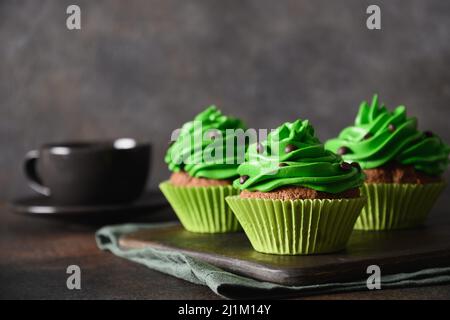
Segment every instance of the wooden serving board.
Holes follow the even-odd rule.
[[[181,252],[229,271],[259,280],[288,285],[302,285],[359,280],[365,279],[369,276],[366,272],[368,266],[374,264],[380,266],[382,275],[404,272],[416,271],[424,268],[450,266],[450,221],[417,229],[382,232],[374,232],[354,231],[346,250],[338,253],[306,256],[284,256],[259,253],[253,250],[244,233],[212,234],[197,234],[186,231],[179,225],[139,231],[125,236],[120,239],[120,245],[125,248],[141,248],[147,246]]]

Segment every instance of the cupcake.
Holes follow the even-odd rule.
[[[365,179],[358,165],[343,162],[340,156],[324,149],[323,144],[315,137],[313,128],[308,121],[298,120],[292,123],[286,123],[270,133],[264,142],[250,145],[247,154],[247,161],[239,166],[238,171],[240,177],[232,184],[241,191],[240,195],[227,197],[227,202],[237,217],[255,250],[264,253],[289,255],[327,253],[341,250],[346,246],[356,220],[365,202],[364,198],[360,196],[359,188]]]
[[[239,119],[224,116],[215,106],[211,106],[204,111],[197,115],[194,120],[183,125],[176,140],[170,146],[165,157],[165,161],[172,172],[170,179],[160,184],[160,188],[174,210],[184,227],[191,232],[208,233],[216,233],[237,231],[241,229],[237,220],[225,202],[225,197],[238,194],[239,190],[232,187],[232,182],[238,175],[237,171],[240,153],[243,162],[245,151],[245,146],[237,143],[235,137],[225,131],[230,130],[245,129],[243,124]],[[228,150],[232,145],[234,150]]]
[[[388,111],[385,106],[379,104],[377,95],[374,96],[370,105],[364,101],[361,105],[355,121],[355,125],[344,129],[337,138],[329,140],[325,145],[326,149],[336,152],[345,160],[358,162],[364,171],[366,178],[362,193],[367,196],[368,202],[357,221],[355,225],[355,229],[368,230],[384,230],[408,228],[415,227],[424,223],[429,212],[445,185],[441,176],[448,165],[450,148],[435,134],[429,131],[422,132],[417,129],[417,119],[406,116],[406,110],[405,106],[399,106],[392,112]]]

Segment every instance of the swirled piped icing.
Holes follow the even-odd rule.
[[[347,161],[357,161],[363,169],[377,168],[393,161],[406,165],[412,165],[415,169],[430,175],[440,175],[448,167],[450,148],[437,135],[428,131],[422,132],[417,129],[417,120],[413,117],[407,117],[405,106],[398,106],[393,112],[389,112],[384,105],[379,104],[377,95],[374,95],[370,106],[366,101],[362,102],[354,125],[343,129],[337,138],[327,141],[325,145],[326,149],[339,153]]]
[[[215,106],[211,106],[196,116],[193,121],[188,122],[183,125],[176,140],[172,144],[169,148],[165,157],[165,161],[168,165],[170,171],[175,172],[184,171],[191,176],[212,179],[234,179],[238,175],[236,170],[239,164],[236,158],[238,155],[238,150],[245,147],[238,144],[233,135],[226,134],[226,130],[246,129],[241,120],[223,115]],[[223,155],[219,160],[217,157],[208,161],[204,155],[209,152]],[[227,152],[227,147],[232,144],[234,148],[233,152]],[[204,136],[213,133],[208,137]]]
[[[313,128],[307,120],[298,120],[291,123],[285,123],[270,133],[265,141],[250,145],[247,152],[247,161],[239,166],[238,171],[240,178],[235,180],[233,184],[236,188],[257,191],[267,192],[285,186],[296,186],[305,187],[319,191],[331,193],[339,193],[351,189],[359,187],[365,178],[358,165],[345,164],[341,157],[330,151],[324,149],[323,145],[315,136]]]

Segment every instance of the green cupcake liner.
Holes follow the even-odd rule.
[[[352,232],[354,224],[366,201],[364,197],[352,199],[334,199],[282,200],[260,199],[245,199],[238,196],[227,197],[227,202],[237,217],[255,250],[264,253],[291,255],[301,255],[333,252],[341,250],[345,247]]]
[[[360,230],[387,230],[411,228],[416,227],[423,224],[441,192],[447,184],[443,183],[417,184],[398,184],[390,183],[372,184],[366,183],[362,186],[361,191],[367,198],[367,205],[363,208],[362,212],[355,225],[355,229]]]
[[[192,232],[203,233],[219,233],[239,231],[241,228],[238,221],[228,206],[225,200],[226,197],[239,194],[239,191],[231,186],[192,187],[185,187],[175,186],[166,181],[159,185],[160,189],[163,193],[172,207],[185,229]]]

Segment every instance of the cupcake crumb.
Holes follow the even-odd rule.
[[[220,180],[204,178],[200,178],[192,177],[183,171],[178,172],[171,173],[170,182],[176,186],[180,186],[201,187],[216,186],[231,185],[233,181],[227,180]]]
[[[360,196],[360,192],[358,188],[350,189],[346,191],[339,193],[334,194],[330,193],[317,191],[309,188],[297,186],[289,186],[287,187],[283,187],[267,192],[251,191],[245,190],[241,192],[240,197],[243,198],[275,199],[284,200],[314,199],[332,199],[353,198],[357,198]]]

